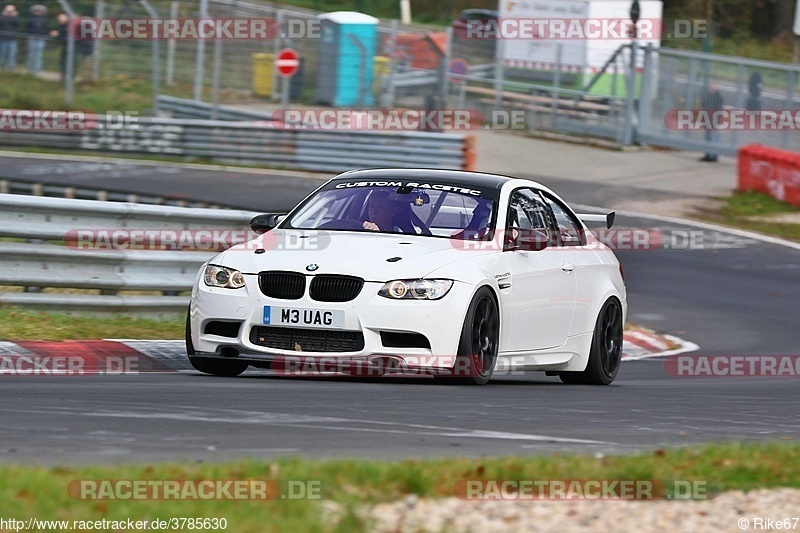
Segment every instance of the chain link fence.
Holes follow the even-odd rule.
[[[151,0],[150,4],[159,17],[175,19],[203,18],[228,19],[261,19],[269,21],[268,39],[224,40],[175,39],[163,41],[159,51],[160,81],[168,94],[190,94],[197,100],[222,104],[267,104],[280,101],[282,86],[275,73],[275,57],[284,47],[296,50],[300,57],[300,67],[289,83],[290,100],[293,105],[313,105],[333,80],[325,78],[326,69],[320,70],[320,57],[326,52],[318,14],[310,11],[279,9],[273,6],[239,0],[211,0],[199,3],[164,0]],[[399,104],[421,106],[440,94],[438,80],[445,65],[446,32],[430,32],[387,21],[376,28],[374,56],[363,58],[371,63],[371,81],[366,89],[372,94],[361,107],[389,107],[397,103],[392,92],[400,99]],[[94,78],[123,76],[149,78],[153,76],[154,47],[150,40],[100,40],[95,41]],[[117,0],[98,0],[95,13],[88,15],[97,18],[149,18],[142,2],[133,3]],[[434,74],[438,79],[417,84],[402,81],[416,73]],[[394,73],[398,82],[390,86],[389,79]]]
[[[533,64],[496,60],[505,56],[503,39],[467,39],[459,30],[400,25],[397,21],[379,21],[371,37],[340,36],[353,42],[345,62],[359,67],[347,71],[359,97],[342,105],[329,97],[338,88],[331,66],[332,41],[319,14],[309,10],[280,8],[253,0],[138,0],[97,0],[92,12],[77,15],[107,19],[136,18],[193,19],[262,19],[269,22],[268,38],[236,40],[175,39],[167,40],[135,39],[128,40],[98,39],[91,43],[74,42],[78,79],[153,79],[155,103],[159,94],[182,96],[217,106],[235,106],[268,113],[284,104],[283,92],[292,108],[319,106],[394,109],[457,109],[474,111],[491,127],[511,127],[603,137],[624,146],[635,142],[731,155],[741,146],[756,142],[800,151],[800,137],[788,126],[779,131],[760,128],[712,127],[678,123],[679,112],[715,111],[798,110],[798,66],[702,53],[623,44],[616,49],[601,68],[581,67],[561,59],[566,45],[555,43],[555,61]],[[285,85],[276,74],[276,56],[284,47],[296,50],[300,58],[299,71]],[[63,39],[49,38],[43,69],[58,72]]]
[[[652,144],[732,155],[743,145],[756,143],[800,152],[800,95],[797,85],[800,80],[800,66],[780,63],[667,49],[644,49],[646,85],[650,88],[642,94],[638,140]],[[716,127],[706,127],[705,117],[699,111],[723,111],[719,114],[724,120]],[[741,124],[738,128],[733,122],[741,118]],[[687,119],[681,123],[679,112]]]

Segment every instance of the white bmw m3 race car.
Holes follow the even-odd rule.
[[[610,384],[618,374],[627,306],[622,270],[614,253],[592,236],[585,222],[613,223],[613,215],[577,215],[551,190],[533,181],[467,171],[382,169],[353,171],[337,176],[313,192],[287,215],[260,215],[250,222],[259,238],[224,251],[203,266],[193,289],[186,329],[187,353],[192,364],[198,371],[221,376],[237,376],[250,366],[283,371],[316,369],[321,373],[370,375],[394,372],[428,375],[443,381],[484,385],[496,371],[533,370],[559,376],[565,383]]]

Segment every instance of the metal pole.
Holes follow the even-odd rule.
[[[212,104],[211,120],[217,120],[218,116],[220,79],[221,77],[222,49],[222,42],[219,38],[214,41],[214,55],[213,74],[212,97]]]
[[[93,81],[99,80],[100,76],[101,50],[101,39],[96,39],[93,43],[93,70],[92,77]],[[97,0],[95,14],[96,19],[103,19],[105,10],[105,0]]]
[[[153,89],[153,107],[156,115],[159,111],[160,81],[160,39],[153,39],[153,63],[152,67]]]
[[[66,43],[67,49],[66,57],[65,80],[65,95],[64,99],[66,104],[71,105],[73,101],[74,69],[75,41],[70,32],[67,32],[67,39]]]
[[[653,105],[655,116],[663,116],[665,109],[675,108],[680,105],[680,97],[677,96],[679,91],[679,85],[675,82],[678,75],[676,72],[676,62],[675,58],[665,57],[659,50],[658,78],[663,81],[663,86],[660,93],[664,97],[654,100]],[[661,132],[665,131],[665,126],[660,126]],[[662,68],[664,72],[661,72]]]
[[[697,68],[696,59],[694,58],[690,58],[689,63],[689,71],[687,84],[686,88],[685,105],[687,109],[688,109],[695,105],[695,93],[694,95],[696,72]]]
[[[627,96],[625,114],[625,125],[622,142],[623,146],[632,144],[634,135],[635,96],[636,66],[638,47],[638,43],[635,37],[631,44],[630,51],[631,55],[629,72]]]
[[[386,97],[382,107],[387,108],[391,108],[394,106],[395,96],[395,72],[396,68],[395,61],[397,36],[399,29],[399,25],[398,20],[395,19],[391,21],[390,29],[391,33],[389,43],[389,66],[388,85]]]
[[[57,0],[57,2],[67,16],[71,19],[77,17],[77,15],[67,0]]]
[[[277,59],[281,49],[282,41],[283,22],[284,16],[284,10],[278,10],[276,16],[278,29],[273,40],[273,52],[274,56],[273,67],[273,76],[275,88],[277,89],[278,86],[276,78],[278,77],[277,63]],[[272,100],[277,102],[279,90],[273,90],[272,93]],[[283,93],[282,84],[281,86],[280,92]]]
[[[453,31],[452,26],[448,26],[446,34],[446,45],[444,54],[441,58],[442,64],[440,69],[442,74],[441,77],[442,81],[440,89],[440,104],[439,108],[443,110],[448,108],[447,102],[449,90],[449,67],[451,59],[453,36]]]
[[[290,91],[289,84],[289,77],[282,77],[281,90],[281,107],[284,111],[288,108],[289,104]]]
[[[411,10],[410,0],[400,0],[400,4],[401,20],[404,25],[410,25],[412,21],[412,17]]]
[[[745,100],[745,67],[739,63],[737,71],[737,87],[735,107],[740,109],[744,108]],[[734,146],[738,146],[738,142],[739,132],[735,128],[731,133],[731,141]]]
[[[65,95],[64,99],[66,104],[70,105],[73,101],[74,73],[75,41],[70,31],[68,31],[66,44],[67,48],[66,66],[65,73],[66,77],[65,84]],[[77,15],[67,0],[57,0],[59,5],[70,20],[75,19]]]
[[[157,35],[152,42],[152,74],[153,96],[153,106],[155,114],[158,114],[159,108],[160,82],[160,40]],[[158,13],[147,0],[139,0],[140,3],[149,16],[155,19],[159,17]]]
[[[612,77],[611,92],[612,96],[617,97],[617,87],[619,67],[618,60],[615,59],[614,64],[614,68]],[[617,57],[615,54],[615,58]]]
[[[654,76],[654,65],[655,63],[653,59],[654,49],[650,43],[643,50],[644,55],[642,85],[641,89],[639,111],[639,130],[645,130],[651,115],[651,110]]]
[[[167,86],[172,86],[174,82],[175,54],[176,48],[176,42],[174,38],[168,39],[167,48],[166,78],[165,82]],[[178,16],[178,1],[172,1],[170,9],[170,16],[174,21]]]
[[[790,110],[793,106],[794,94],[794,90],[796,82],[796,73],[794,70],[790,70],[787,74],[788,74],[788,81],[786,103],[786,108]],[[782,146],[785,150],[789,148],[789,141],[788,130],[784,129],[782,136]]]
[[[563,47],[563,43],[559,42],[556,48],[556,60],[554,78],[553,82],[554,88],[551,94],[552,98],[551,105],[551,128],[555,129],[557,105],[558,104],[560,83],[561,70]]]
[[[205,43],[205,39],[198,39],[197,45],[195,66],[194,89],[194,101],[202,101],[203,69],[204,63]],[[199,14],[201,18],[206,18],[208,15],[208,0],[200,0]]]
[[[641,13],[641,6],[639,0],[633,0],[629,13],[630,19],[632,23],[632,37],[630,47],[630,64],[625,114],[623,137],[621,142],[624,146],[632,144],[635,134],[635,92],[637,67],[638,45],[638,23]]]
[[[497,42],[496,51],[494,80],[495,98],[495,107],[500,108],[502,101],[502,96],[504,81],[504,68],[505,46],[505,39],[498,39]]]

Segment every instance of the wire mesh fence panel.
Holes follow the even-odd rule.
[[[434,99],[441,94],[441,80],[447,48],[446,32],[430,32],[386,22],[377,24],[374,38],[345,31],[332,40],[324,18],[313,12],[282,9],[236,0],[209,0],[208,15],[220,19],[241,18],[262,18],[272,21],[267,39],[249,39],[223,42],[221,68],[217,74],[213,67],[213,42],[205,45],[202,80],[205,88],[213,86],[215,76],[219,77],[220,103],[234,104],[278,101],[283,89],[283,81],[276,76],[274,63],[279,52],[288,48],[295,50],[299,58],[299,67],[288,83],[289,102],[293,105],[330,104],[362,108],[375,107],[411,106],[423,107],[441,105]],[[354,76],[360,97],[352,103],[338,104],[328,96],[340,89],[344,82],[336,77]],[[175,80],[182,79],[180,72],[187,65],[192,74],[196,74],[195,59],[188,56],[195,51],[179,42],[175,54]],[[341,57],[332,56],[331,47],[339,45]],[[337,63],[338,70],[331,71],[331,63]],[[351,40],[352,50],[344,50]]]
[[[603,137],[621,144],[638,142],[713,153],[734,154],[740,146],[756,143],[800,151],[799,122],[794,115],[800,108],[800,66],[653,47],[639,49],[633,62],[634,45],[624,44],[611,54],[603,67],[589,67],[567,60],[562,43],[549,43],[556,61],[534,63],[508,59],[508,43],[496,38],[471,38],[456,27],[446,30],[402,25],[357,14],[321,14],[300,8],[284,9],[254,0],[153,0],[147,1],[101,0],[75,3],[77,16],[113,20],[160,19],[262,21],[266,31],[229,38],[117,38],[74,39],[75,93],[90,79],[116,80],[135,79],[153,83],[154,93],[188,97],[217,106],[247,107],[265,114],[284,104],[293,107],[324,106],[347,109],[471,109],[491,127],[513,127]],[[62,80],[68,41],[63,31],[56,30],[55,13],[50,13],[55,34],[45,34],[41,65],[45,77]],[[32,43],[21,31],[0,36],[0,42],[15,41],[16,68],[24,71]],[[288,47],[298,54],[297,72],[286,82],[278,74],[278,53]],[[10,47],[3,46],[6,69]],[[508,116],[522,117],[522,122],[509,122]]]
[[[452,47],[453,69],[463,60],[468,66],[466,75],[450,75],[449,102],[452,107],[475,110],[484,118],[490,127],[551,131],[601,136],[621,142],[625,118],[624,111],[627,94],[627,83],[630,58],[620,51],[606,69],[596,70],[584,69],[560,63],[526,63],[515,61],[498,62],[490,54],[502,55],[502,43],[497,41],[461,39],[455,32]]]
[[[800,103],[797,85],[800,74],[800,66],[665,49],[647,50],[653,83],[652,89],[643,101],[639,127],[639,138],[645,142],[707,152],[734,155],[740,146],[754,143],[800,151],[800,137],[796,134],[800,124],[796,121]]]

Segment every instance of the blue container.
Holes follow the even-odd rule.
[[[320,15],[321,32],[316,100],[321,103],[338,107],[349,106],[374,106],[374,98],[372,90],[374,58],[376,54],[378,19],[365,14],[354,12],[341,11]]]

